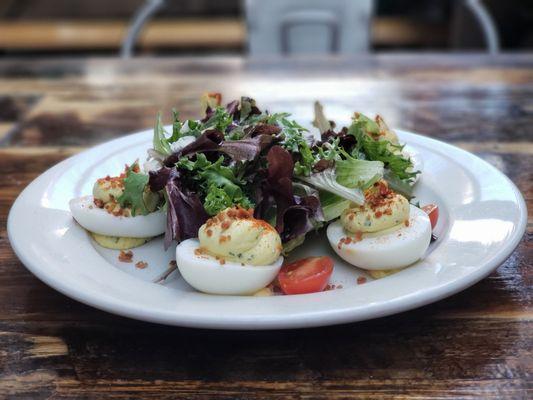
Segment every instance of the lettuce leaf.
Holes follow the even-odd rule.
[[[330,121],[326,118],[324,113],[322,104],[320,102],[316,101],[315,100],[314,107],[314,111],[315,117],[312,123],[319,131],[321,134],[328,131],[332,129],[333,127]]]
[[[117,200],[122,207],[131,207],[131,212],[134,217],[139,212],[143,215],[147,215],[149,212],[145,204],[143,195],[146,186],[149,180],[149,176],[141,173],[134,172],[137,162],[127,169],[125,178],[124,179],[124,190],[121,196]]]
[[[336,181],[343,186],[350,188],[358,188],[365,190],[371,186],[376,182],[383,177],[384,171],[384,163],[380,161],[369,161],[356,159],[352,157],[348,157],[344,160],[340,160],[336,161],[335,167]]]
[[[165,155],[171,155],[171,150],[170,145],[167,139],[165,130],[164,129],[161,117],[161,113],[159,112],[156,119],[156,123],[154,128],[153,143],[153,149],[159,153]]]
[[[245,208],[252,208],[253,204],[243,191],[244,182],[237,179],[232,168],[228,166],[223,166],[224,157],[221,156],[214,162],[209,161],[203,153],[198,153],[194,162],[186,157],[182,157],[176,165],[176,167],[193,172],[194,180],[205,196],[203,204],[205,209],[209,215],[214,215],[226,208],[235,205],[239,205]]]
[[[172,130],[172,134],[168,141],[169,144],[173,143],[179,140],[182,136],[181,132],[183,125],[180,120],[179,117],[179,112],[175,109],[173,107],[172,111],[173,117]]]
[[[211,185],[208,190],[207,194],[204,201],[204,207],[206,211],[209,215],[215,215],[219,212],[227,208],[232,206],[234,204],[232,199],[223,188],[220,188],[214,185]]]
[[[167,202],[167,222],[164,245],[167,250],[173,240],[179,242],[186,239],[197,237],[200,226],[209,218],[203,206],[197,193],[184,187],[181,173],[174,168],[169,170],[168,180],[165,185]]]
[[[390,172],[392,171],[387,170],[384,175],[384,179],[386,180],[392,190],[404,196],[409,200],[413,197],[412,192],[413,194],[413,185],[408,182],[410,181],[400,179],[395,175]]]
[[[312,174],[309,176],[298,176],[299,179],[312,185],[318,189],[329,192],[360,205],[364,203],[364,196],[362,190],[359,188],[349,188],[337,182],[335,171],[333,168],[329,168],[324,171]]]
[[[374,161],[381,161],[391,173],[401,179],[409,180],[415,177],[418,171],[412,172],[408,172],[413,165],[410,159],[404,157],[401,153],[402,146],[394,144],[387,140],[376,140],[371,136],[379,133],[379,126],[376,122],[359,113],[354,119],[352,124],[347,131],[356,138],[357,143],[352,155],[359,159],[359,153],[363,153],[366,159]]]
[[[337,218],[341,215],[344,210],[348,208],[351,202],[335,194],[325,191],[320,191],[320,201],[325,221],[330,221]]]
[[[268,169],[266,178],[257,189],[257,206],[254,212],[254,217],[268,221],[275,226],[281,237],[283,243],[287,243],[303,235],[319,226],[324,220],[318,196],[315,191],[293,185],[293,176],[294,164],[291,154],[281,146],[277,145],[271,148],[267,154]]]

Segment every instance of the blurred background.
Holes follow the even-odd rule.
[[[13,57],[45,57],[119,55],[122,47],[122,55],[261,54],[313,52],[353,53],[371,51],[452,51],[487,50],[521,51],[533,48],[533,1],[513,0],[460,1],[444,0],[328,0],[165,0],[0,0],[0,58]]]

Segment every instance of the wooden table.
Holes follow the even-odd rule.
[[[392,125],[430,135],[472,151],[506,173],[522,190],[529,208],[533,211],[533,55],[512,55],[499,57],[427,55],[366,56],[358,59],[245,61],[237,58],[135,60],[127,63],[113,60],[0,61],[0,294],[0,398],[81,398],[267,398],[501,398],[524,399],[532,395],[532,373],[533,318],[532,295],[533,226],[530,218],[526,235],[514,253],[490,277],[459,294],[425,307],[395,316],[350,325],[304,330],[261,332],[210,331],[160,326],[122,318],[82,305],[54,291],[33,277],[18,261],[8,243],[5,225],[9,208],[20,191],[39,174],[62,159],[86,147],[152,125],[156,111],[177,107],[185,118],[198,116],[198,97],[205,91],[221,91],[227,99],[248,93],[272,110],[292,111],[297,118],[311,119],[312,99],[322,99],[331,118],[347,117],[354,110],[382,113]]]

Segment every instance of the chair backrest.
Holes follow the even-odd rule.
[[[248,47],[250,55],[297,54],[325,54],[329,53],[348,54],[362,53],[368,51],[370,40],[370,21],[373,11],[373,0],[245,0],[245,7],[248,31]]]

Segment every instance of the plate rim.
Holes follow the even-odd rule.
[[[25,267],[44,283],[63,294],[82,303],[110,313],[140,320],[169,325],[199,328],[226,329],[254,329],[258,330],[277,329],[287,329],[323,326],[353,322],[382,317],[421,307],[460,292],[478,282],[490,274],[508,258],[521,241],[527,227],[527,209],[525,201],[517,186],[502,172],[478,156],[460,148],[433,138],[403,130],[397,129],[400,136],[423,141],[422,145],[428,145],[435,151],[451,149],[467,157],[472,157],[502,177],[515,195],[520,216],[516,228],[509,239],[499,252],[492,258],[461,279],[436,287],[424,297],[406,296],[394,299],[385,304],[381,303],[367,305],[362,309],[355,307],[327,311],[313,312],[295,317],[288,317],[268,319],[260,319],[252,317],[229,321],[219,320],[213,318],[178,315],[174,312],[159,310],[158,314],[152,314],[141,308],[133,308],[129,302],[103,300],[85,292],[70,288],[64,285],[61,279],[46,273],[45,268],[41,268],[38,263],[28,257],[21,245],[21,239],[15,225],[17,211],[21,204],[21,199],[25,197],[37,183],[77,158],[102,148],[108,148],[124,141],[128,141],[143,137],[152,130],[145,130],[120,137],[87,149],[64,160],[46,170],[27,185],[17,197],[8,213],[7,228],[8,236],[12,249]],[[331,295],[331,291],[319,295]]]

